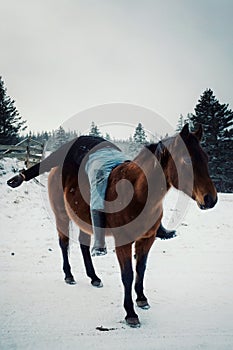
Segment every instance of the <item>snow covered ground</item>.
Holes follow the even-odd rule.
[[[61,266],[61,255],[53,222],[41,196],[42,187],[32,181],[14,190],[6,186],[6,180],[13,175],[10,161],[6,161],[0,177],[1,201],[0,221],[1,233],[0,263],[1,269],[0,280],[1,286],[0,293],[1,307],[0,320],[1,328],[0,349],[7,349],[162,349],[171,350],[210,349],[233,349],[233,217],[232,212],[233,194],[219,194],[219,201],[214,209],[202,212],[194,202],[190,201],[187,212],[177,229],[178,237],[169,241],[157,240],[151,250],[145,281],[146,292],[151,308],[147,310],[137,309],[141,323],[141,329],[131,329],[123,323],[125,313],[122,305],[123,293],[118,264],[114,251],[113,239],[108,238],[108,256],[94,258],[95,267],[104,284],[103,288],[97,289],[92,287],[85,273],[79,245],[73,241],[71,245],[70,258],[77,284],[73,286],[64,284]],[[165,203],[165,223],[171,222],[170,214],[180,210],[173,208],[175,194],[173,190],[167,197]],[[72,226],[72,236],[76,238],[78,230]],[[100,331],[95,328],[104,326],[110,331]]]

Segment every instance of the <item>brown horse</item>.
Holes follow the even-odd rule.
[[[137,295],[136,304],[142,308],[150,308],[144,292],[143,282],[147,259],[149,251],[155,239],[157,230],[161,222],[163,213],[162,206],[162,201],[169,188],[173,186],[182,191],[195,200],[201,209],[213,208],[217,201],[217,193],[208,173],[208,158],[200,145],[202,130],[201,125],[195,133],[190,132],[187,124],[179,134],[154,144],[144,147],[135,159],[117,166],[112,171],[109,177],[106,193],[106,234],[112,234],[115,239],[117,257],[120,265],[122,280],[124,287],[124,307],[126,311],[126,323],[135,328],[141,324],[135,312],[132,297],[133,272],[132,263],[132,244],[135,243],[136,270],[135,290]],[[77,177],[77,165],[72,161],[69,155],[63,158],[64,162],[53,161],[40,170],[43,172],[52,169],[49,175],[49,194],[51,205],[55,215],[60,244],[62,250],[64,263],[63,268],[68,283],[74,283],[67,252],[69,241],[69,220],[74,221],[80,228],[80,237],[81,247],[88,276],[92,279],[92,285],[101,286],[101,281],[96,275],[92,263],[89,249],[92,230],[89,202],[90,190],[88,179],[84,169],[86,160],[89,153],[81,159]],[[26,181],[38,175],[38,167],[31,170],[26,170],[23,175]],[[14,186],[11,178],[7,184],[15,188],[19,183]],[[70,144],[68,149],[74,147]],[[66,147],[64,154],[68,151]]]

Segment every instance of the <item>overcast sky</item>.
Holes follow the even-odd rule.
[[[193,110],[199,97],[206,88],[211,88],[220,102],[229,104],[233,110],[233,0],[227,0],[153,0],[104,0],[37,0],[0,0],[0,38],[1,50],[0,61],[1,67],[0,74],[5,82],[9,95],[16,100],[16,106],[23,118],[27,120],[30,130],[48,130],[55,129],[69,118],[79,112],[94,106],[113,102],[128,103],[146,107],[160,114],[175,126],[181,113],[185,115]],[[117,123],[116,117],[109,116],[109,120]],[[128,123],[137,122],[129,115]]]

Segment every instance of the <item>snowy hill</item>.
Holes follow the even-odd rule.
[[[219,201],[214,209],[202,212],[193,201],[189,201],[186,216],[182,217],[177,229],[178,237],[169,241],[156,241],[150,253],[145,281],[146,293],[151,306],[150,310],[137,310],[142,325],[140,329],[130,329],[123,321],[125,314],[122,304],[123,292],[118,264],[114,251],[113,239],[108,238],[108,256],[94,258],[94,265],[104,284],[103,288],[97,289],[92,287],[85,273],[79,246],[75,241],[79,230],[72,225],[71,263],[77,284],[73,286],[64,284],[61,266],[62,262],[52,215],[45,202],[46,189],[31,181],[14,190],[6,186],[6,180],[13,176],[12,167],[16,165],[14,160],[1,161],[0,168],[1,210],[0,214],[1,230],[1,246],[0,250],[1,272],[1,311],[0,320],[1,326],[0,349],[7,349],[140,349],[180,349],[233,349],[233,217],[232,212],[233,194],[219,194]],[[165,214],[164,223],[169,226],[176,225],[176,217],[180,216],[179,209],[173,207],[178,195],[174,190],[165,199]],[[95,328],[105,326],[109,331],[100,331]],[[45,183],[46,176],[39,180]]]

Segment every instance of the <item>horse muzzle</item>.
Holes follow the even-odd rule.
[[[205,210],[213,208],[217,202],[218,198],[217,199],[217,194],[214,199],[213,196],[210,194],[206,194],[204,197],[204,203],[201,203],[197,201],[197,203],[200,209]]]

